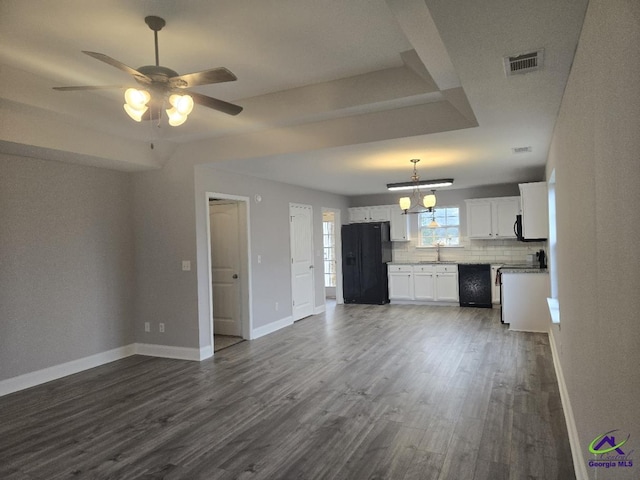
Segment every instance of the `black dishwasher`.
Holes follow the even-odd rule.
[[[490,264],[458,264],[459,295],[460,307],[473,307],[492,308],[491,277],[491,269]]]

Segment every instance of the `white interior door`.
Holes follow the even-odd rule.
[[[242,336],[241,318],[241,283],[239,279],[240,269],[239,206],[237,202],[231,201],[215,201],[210,204],[211,252],[212,284],[214,331],[216,334]]]
[[[314,260],[312,236],[312,207],[308,205],[290,204],[290,229],[292,272],[292,316],[295,321],[313,314],[314,310]]]

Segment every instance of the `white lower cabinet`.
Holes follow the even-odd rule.
[[[502,272],[502,314],[504,323],[509,324],[509,330],[547,333],[551,324],[550,314],[548,309],[547,300],[550,294],[549,273],[506,273]]]
[[[390,299],[405,300],[409,300],[413,299],[413,271],[411,265],[388,265],[388,275],[389,295]]]
[[[457,265],[453,264],[445,265],[430,264],[418,265],[395,265],[388,265],[389,289],[389,296],[391,300],[439,301],[446,302],[459,302]]]
[[[456,302],[459,300],[458,287],[458,278],[457,265],[436,265],[435,268],[436,273],[435,284],[435,291],[434,300],[439,301],[447,301]]]
[[[433,301],[435,298],[435,272],[432,266],[421,266],[413,266],[414,297],[415,300]]]

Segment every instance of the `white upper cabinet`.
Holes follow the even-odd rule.
[[[349,223],[358,223],[377,222],[390,221],[391,217],[390,206],[374,206],[370,207],[352,207],[348,209],[349,215]]]
[[[467,200],[467,236],[470,238],[491,238],[493,233],[492,226],[492,204],[490,201],[478,200]]]
[[[520,204],[518,197],[507,197],[503,200],[497,199],[495,203],[494,232],[496,238],[516,238],[514,227],[516,221],[516,217],[519,212]]]
[[[514,224],[520,208],[520,197],[498,197],[496,198],[474,199],[466,200],[467,210],[467,235],[470,238],[481,239],[512,239],[516,238],[514,231]]]
[[[410,241],[409,226],[409,215],[403,215],[401,210],[398,205],[390,206],[390,230],[391,241]]]
[[[523,237],[526,239],[548,239],[548,199],[547,186],[546,182],[536,182],[532,183],[520,184],[521,200],[522,228]]]
[[[391,220],[390,206],[375,206],[369,207],[370,222],[382,222]]]
[[[358,223],[379,222],[390,221],[391,241],[410,241],[409,230],[409,219],[407,215],[402,215],[402,211],[398,205],[384,205],[382,206],[356,207],[352,207],[348,209],[349,215],[349,223]]]
[[[362,223],[369,222],[370,214],[369,207],[353,207],[348,209],[349,219],[349,223]]]

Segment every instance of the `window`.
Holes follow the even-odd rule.
[[[323,219],[323,239],[324,261],[324,265],[325,287],[336,287],[336,268],[335,245],[335,223],[333,219],[326,221],[328,220]]]
[[[460,223],[459,207],[435,207],[433,213],[428,212],[420,213],[418,218],[419,234],[418,246],[425,247],[437,244],[444,245],[459,245]],[[435,228],[428,226],[434,218],[440,226]]]

